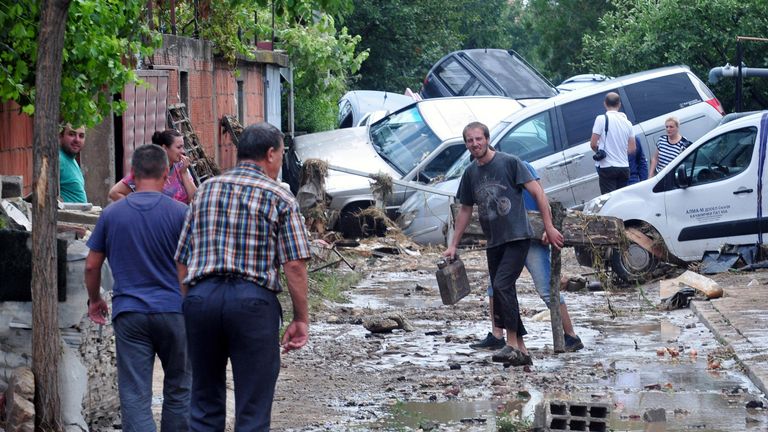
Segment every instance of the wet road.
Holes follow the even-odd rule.
[[[420,270],[402,272],[382,270],[374,272],[349,293],[350,301],[327,323],[313,324],[314,356],[332,340],[335,345],[354,347],[365,340],[364,353],[344,355],[336,351],[329,362],[360,376],[358,385],[328,404],[339,410],[344,420],[319,421],[312,427],[284,428],[292,430],[344,430],[409,430],[424,427],[436,430],[495,431],[498,416],[508,414],[532,418],[535,405],[545,399],[607,404],[611,407],[606,426],[615,431],[678,430],[717,431],[768,431],[766,411],[746,408],[750,400],[761,400],[761,395],[709,332],[688,309],[660,313],[651,303],[658,297],[658,288],[651,285],[622,291],[566,293],[566,298],[576,329],[587,348],[577,353],[553,354],[550,322],[529,317],[544,308],[543,302],[537,297],[526,272],[519,281],[521,307],[528,312],[524,321],[529,333],[525,340],[535,360],[529,371],[490,363],[490,353],[470,349],[467,345],[488,332],[481,265],[469,273],[474,287],[472,294],[454,306],[442,306],[432,271]],[[406,316],[416,330],[412,332],[397,331],[384,335],[372,335],[357,322],[343,317],[350,310],[367,315],[396,312]],[[645,411],[663,407],[667,422],[649,424],[642,419]],[[364,383],[364,375],[376,375],[380,393]]]

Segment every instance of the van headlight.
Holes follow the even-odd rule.
[[[603,206],[607,203],[611,196],[610,192],[609,194],[602,195],[590,201],[585,204],[583,212],[586,214],[595,214],[599,213]]]
[[[417,214],[417,210],[409,210],[399,216],[398,220],[398,224],[401,229],[406,229],[412,224],[415,219]]]

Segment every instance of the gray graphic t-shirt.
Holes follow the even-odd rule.
[[[529,225],[523,199],[524,184],[534,180],[529,171],[521,160],[515,156],[500,152],[496,152],[492,160],[487,164],[479,166],[475,160],[464,172],[458,190],[458,197],[461,204],[471,206],[477,204],[481,227],[488,240],[487,248],[494,247],[512,241],[531,238],[533,233]]]

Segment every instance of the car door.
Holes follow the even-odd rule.
[[[552,109],[547,109],[515,123],[508,128],[494,144],[495,148],[500,151],[518,156],[520,159],[530,162],[536,170],[546,194],[551,200],[560,202],[567,207],[572,206],[574,202],[574,197],[570,187],[567,172],[563,169],[564,163],[562,153],[559,149],[555,135],[556,128]]]
[[[758,129],[753,126],[725,132],[699,145],[691,152],[674,162],[674,168],[664,171],[665,179],[656,187],[665,186],[670,190],[664,192],[666,219],[665,241],[675,255],[686,260],[700,260],[705,251],[716,250],[725,243],[734,244],[753,244],[757,242],[758,227],[757,218],[757,171],[758,159],[757,145]],[[674,177],[679,169],[684,169],[689,187],[678,187]]]
[[[612,91],[617,92],[616,88],[601,91],[567,103],[556,108],[563,125],[563,164],[568,176],[573,194],[574,205],[580,205],[600,195],[598,176],[592,156],[594,153],[590,146],[590,142],[594,121],[597,115],[605,114],[604,100],[606,93]]]

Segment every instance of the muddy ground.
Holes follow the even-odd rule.
[[[564,293],[576,328],[587,348],[577,353],[553,354],[550,322],[536,315],[546,307],[536,294],[529,276],[525,270],[517,286],[528,334],[525,341],[533,356],[533,367],[506,367],[490,361],[490,352],[472,350],[467,345],[489,332],[486,292],[487,269],[483,251],[463,252],[472,288],[471,294],[452,307],[442,305],[434,273],[440,250],[421,250],[419,257],[407,254],[375,256],[365,246],[343,252],[364,276],[347,294],[347,303],[326,303],[312,311],[311,340],[304,349],[284,355],[273,412],[273,431],[418,430],[495,431],[499,416],[532,418],[534,406],[545,398],[608,404],[611,408],[606,430],[649,430],[642,417],[648,409],[662,407],[671,414],[660,430],[736,431],[743,430],[768,430],[767,412],[745,408],[749,401],[763,398],[729,355],[689,309],[659,311],[654,307],[658,300],[658,281],[639,286]],[[374,315],[399,313],[414,326],[411,332],[396,330],[389,334],[373,334],[364,328],[361,320]],[[757,279],[763,287],[768,283],[768,272],[717,275],[713,277],[724,287]],[[563,273],[573,275],[593,272],[577,264],[571,249],[563,252]]]
[[[746,407],[751,402],[768,402],[709,331],[688,308],[662,312],[656,308],[659,298],[659,282],[599,291],[565,292],[565,298],[577,330],[587,348],[576,353],[553,354],[550,322],[541,316],[546,307],[535,292],[530,276],[524,271],[517,284],[527,330],[526,343],[533,357],[533,367],[507,367],[490,361],[491,352],[471,350],[467,345],[485,336],[490,329],[486,294],[487,268],[483,251],[462,251],[473,292],[454,306],[442,305],[434,273],[441,249],[421,249],[417,256],[401,251],[399,255],[373,254],[370,249],[386,245],[366,243],[343,252],[361,278],[339,303],[326,301],[311,311],[310,341],[303,349],[284,355],[273,408],[272,429],[278,431],[495,431],[503,419],[532,419],[535,406],[542,401],[567,400],[580,404],[603,404],[611,409],[603,424],[586,425],[580,430],[651,431],[768,431],[768,411]],[[361,324],[366,317],[399,314],[410,322],[414,331],[396,330],[388,334],[372,334]],[[762,288],[768,286],[768,272],[725,273],[713,276],[724,288],[757,280]],[[587,279],[598,280],[592,269],[578,266],[571,249],[563,250],[563,275],[587,274]],[[158,417],[162,400],[162,371],[157,361],[153,409]],[[646,423],[642,417],[653,408],[665,408],[666,423]],[[234,397],[229,383],[227,431],[232,431]],[[332,271],[352,271],[342,263]]]

